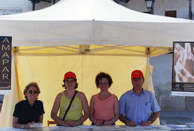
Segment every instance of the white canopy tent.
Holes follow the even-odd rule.
[[[194,31],[194,22],[189,20],[177,19],[151,15],[133,11],[121,6],[110,0],[62,0],[62,1],[48,8],[37,11],[7,16],[0,16],[0,36],[12,36],[12,42],[15,49],[12,70],[12,91],[11,95],[5,97],[4,104],[0,118],[1,126],[10,126],[14,105],[17,101],[22,99],[22,92],[25,85],[32,81],[37,81],[41,87],[41,93],[39,98],[43,101],[46,108],[46,115],[45,120],[49,119],[50,115],[49,113],[51,109],[56,92],[56,88],[62,84],[60,83],[52,86],[55,89],[50,89],[50,99],[46,98],[48,92],[47,87],[51,86],[50,81],[61,81],[64,73],[69,70],[75,71],[80,79],[81,90],[84,91],[88,99],[93,94],[99,90],[90,90],[88,87],[94,86],[94,82],[92,78],[100,71],[104,71],[109,73],[117,80],[113,86],[114,92],[119,96],[126,91],[128,86],[133,87],[125,83],[130,83],[128,74],[134,69],[140,69],[144,72],[146,80],[144,87],[153,91],[152,79],[151,78],[152,66],[150,68],[147,56],[156,56],[170,51],[173,41],[194,41],[193,33]],[[124,86],[123,89],[114,88]],[[94,57],[87,55],[96,55]],[[104,56],[103,59],[98,56]],[[117,81],[121,81],[118,85]],[[58,74],[53,74],[58,71]],[[51,67],[56,67],[59,69],[53,68]],[[55,65],[52,65],[54,61]],[[120,77],[121,75],[125,78]],[[81,54],[86,54],[85,56]]]
[[[189,20],[176,19],[165,17],[146,14],[134,11],[121,6],[110,0],[62,0],[62,1],[48,8],[32,12],[0,17],[0,36],[13,36],[13,46],[61,46],[66,45],[105,44],[130,45],[150,46],[171,47],[173,41],[192,41],[193,39],[194,22]]]

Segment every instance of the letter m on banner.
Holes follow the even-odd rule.
[[[0,36],[0,91],[3,95],[3,89],[6,93],[7,90],[11,90],[11,57],[12,41],[12,37]]]

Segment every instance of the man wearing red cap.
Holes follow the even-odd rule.
[[[121,96],[119,103],[119,119],[124,123],[127,125],[132,126],[140,125],[143,126],[148,126],[154,122],[159,116],[160,107],[154,95],[149,91],[143,89],[142,86],[144,82],[144,80],[143,73],[139,70],[134,70],[131,75],[131,82],[132,80],[133,89],[128,91]]]

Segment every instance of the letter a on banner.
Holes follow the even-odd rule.
[[[12,37],[0,36],[0,94],[6,94],[11,91],[11,57]]]

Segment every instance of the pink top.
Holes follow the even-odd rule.
[[[114,100],[116,96],[113,94],[108,98],[105,100],[100,100],[99,98],[99,94],[94,95],[92,96],[94,101],[94,118],[98,120],[109,120],[113,118],[114,114]]]

